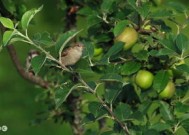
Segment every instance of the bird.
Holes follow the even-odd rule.
[[[26,72],[33,74],[34,74],[34,71],[32,69],[31,62],[33,58],[39,56],[40,54],[40,52],[36,50],[32,49],[31,49],[28,54],[27,58],[26,59]]]
[[[84,49],[84,45],[82,43],[78,42],[73,44],[72,45],[63,51],[61,55],[61,63],[65,66],[71,66],[76,64],[80,59],[82,55]]]

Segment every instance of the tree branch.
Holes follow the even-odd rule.
[[[17,55],[16,51],[13,45],[8,45],[7,48],[13,63],[14,63],[15,66],[19,74],[25,79],[33,83],[42,87],[43,88],[47,89],[49,87],[49,83],[41,78],[42,77],[36,76],[30,73],[25,71],[25,70],[22,66],[17,56]]]

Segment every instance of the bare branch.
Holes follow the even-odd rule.
[[[25,79],[33,83],[42,87],[43,88],[47,89],[49,87],[49,83],[41,78],[42,77],[37,76],[25,71],[25,70],[22,66],[17,56],[16,50],[15,49],[13,45],[8,45],[7,48],[11,58],[19,74]]]

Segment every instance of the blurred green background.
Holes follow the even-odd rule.
[[[36,118],[36,114],[41,111],[47,106],[39,102],[35,102],[35,97],[43,91],[42,89],[36,87],[32,84],[28,82],[21,77],[20,77],[12,63],[6,49],[2,49],[4,51],[0,52],[0,127],[4,125],[8,126],[8,131],[4,132],[0,131],[0,135],[2,134],[9,135],[18,135],[22,134],[29,135],[63,135],[61,134],[68,135],[73,135],[70,126],[66,123],[62,124],[54,124],[53,121],[46,121],[37,126],[30,126],[30,122]],[[35,8],[41,6],[43,3],[44,7],[43,10],[35,17],[35,21],[36,25],[30,27],[31,32],[40,32],[47,31],[52,34],[60,32],[64,29],[64,21],[61,16],[65,15],[64,14],[61,9],[57,9],[56,1],[52,0],[17,0],[17,3],[21,5],[22,3],[26,4],[28,9],[35,7]],[[25,58],[29,49],[26,45],[19,44],[15,46],[18,51],[20,59],[24,63]],[[189,0],[176,0],[183,3],[189,5]],[[189,35],[189,28],[185,33]],[[183,19],[179,15],[178,18]]]

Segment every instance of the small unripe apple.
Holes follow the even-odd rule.
[[[172,98],[175,92],[175,86],[173,82],[171,81],[169,81],[164,90],[160,92],[159,97],[164,99],[168,99]]]
[[[115,40],[118,41],[124,42],[125,43],[124,48],[124,50],[127,50],[131,48],[136,42],[138,38],[138,34],[136,30],[135,29],[130,27],[126,27],[121,34],[117,36]]]
[[[147,25],[143,28],[146,30],[151,30],[152,25],[151,27],[151,25]]]
[[[99,56],[101,53],[102,55],[103,49],[104,48],[95,48],[94,51],[94,57]]]
[[[138,71],[138,72],[136,76],[135,81],[138,86],[143,89],[147,89],[150,88],[153,82],[154,76],[152,73],[146,70],[142,70]]]

